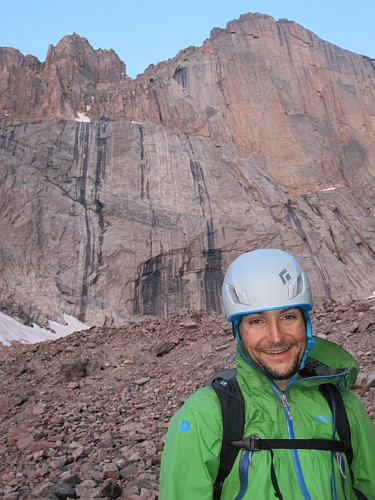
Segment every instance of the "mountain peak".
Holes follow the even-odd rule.
[[[46,62],[38,66],[15,51],[2,51],[10,63],[0,67],[0,160],[4,171],[0,188],[0,231],[4,236],[0,256],[1,279],[0,296],[7,303],[10,291],[29,319],[43,315],[53,320],[65,313],[92,324],[103,321],[109,324],[140,315],[167,315],[190,307],[220,311],[220,293],[223,275],[230,261],[241,252],[255,248],[280,248],[296,255],[309,273],[316,303],[327,301],[345,302],[369,296],[375,288],[373,257],[375,252],[374,193],[375,146],[373,139],[375,104],[373,92],[375,68],[370,60],[324,41],[294,22],[276,21],[269,15],[247,14],[230,23],[199,47],[182,50],[174,58],[149,68],[135,79],[126,78],[125,67],[113,51],[96,50],[79,34],[67,35],[55,47],[51,46]]]

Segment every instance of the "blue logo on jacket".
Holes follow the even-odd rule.
[[[333,417],[331,416],[314,416],[314,419],[317,421],[325,423],[330,422],[331,422]]]
[[[179,430],[184,433],[188,432],[190,428],[190,423],[187,421],[185,420],[181,422],[179,426]]]

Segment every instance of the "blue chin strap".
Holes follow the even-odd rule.
[[[312,332],[311,319],[309,314],[308,311],[304,310],[303,311],[306,322],[307,344],[307,346],[303,357],[299,368],[301,370],[305,365],[306,360],[308,356],[309,351],[312,350],[315,345],[315,341],[312,336]]]
[[[233,325],[235,336],[237,341],[239,342],[241,341],[238,327],[242,319],[242,314],[241,316],[237,316],[234,318]]]
[[[307,346],[301,362],[299,367],[300,371],[305,365],[306,360],[308,356],[308,353],[312,350],[315,345],[315,341],[312,336],[312,332],[311,319],[308,311],[303,309],[302,311],[304,315],[306,324]],[[239,325],[243,316],[241,315],[235,317],[233,321],[233,325],[235,336],[239,344],[241,340],[239,332]]]

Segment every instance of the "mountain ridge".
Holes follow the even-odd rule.
[[[375,66],[373,60],[331,45],[292,21],[276,21],[268,15],[246,14],[228,23],[226,29],[214,28],[202,46],[184,49],[173,58],[148,68],[134,80],[126,76],[126,67],[113,51],[94,50],[86,39],[70,34],[49,51],[45,64],[11,49],[0,49],[0,229],[2,237],[0,252],[0,298],[3,312],[12,312],[24,321],[46,324],[49,319],[61,321],[66,313],[88,324],[113,324],[142,315],[165,316],[192,308],[221,311],[220,291],[224,270],[239,253],[259,247],[277,247],[295,254],[309,273],[317,303],[348,302],[370,296],[375,288],[373,273],[375,250],[374,198],[375,146]]]

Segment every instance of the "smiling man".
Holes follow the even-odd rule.
[[[306,349],[306,327],[303,313],[297,308],[265,311],[244,315],[239,325],[240,336],[247,351],[255,363],[268,377],[272,379],[281,390],[285,389],[292,376],[297,372]]]
[[[162,458],[159,500],[233,500],[250,499],[265,500],[277,498],[287,500],[336,500],[375,499],[375,429],[363,405],[350,389],[357,377],[358,367],[351,355],[337,345],[322,339],[313,337],[309,312],[313,306],[310,282],[304,270],[294,257],[280,250],[264,249],[243,254],[229,266],[223,282],[223,300],[226,317],[233,325],[233,331],[237,341],[236,376],[229,382],[221,382],[226,392],[239,389],[222,401],[219,389],[210,386],[204,387],[191,396],[171,421]],[[227,439],[229,427],[236,427],[241,420],[240,439]],[[232,449],[233,460],[228,467],[228,448]],[[242,402],[234,404],[235,399]]]

